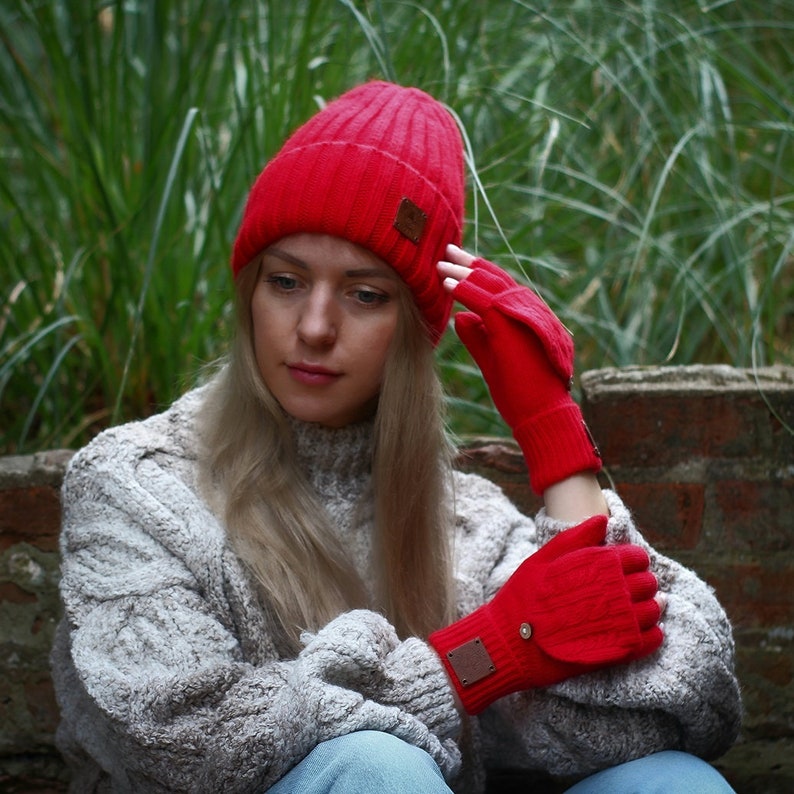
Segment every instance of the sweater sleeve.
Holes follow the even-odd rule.
[[[389,652],[405,657],[400,663],[419,672],[408,690],[394,687],[393,677],[384,676],[382,686],[365,688],[355,676],[329,678],[311,652],[281,660],[270,642],[252,635],[267,633],[267,626],[238,561],[226,545],[216,520],[183,479],[173,474],[156,453],[126,457],[121,445],[106,440],[76,456],[65,481],[61,589],[65,613],[53,654],[53,674],[62,712],[59,740],[66,755],[94,768],[85,778],[103,768],[117,790],[173,791],[178,790],[241,792],[260,791],[271,785],[320,742],[353,731],[371,729],[389,732],[429,752],[447,776],[456,774],[460,754],[452,737],[459,723],[441,665],[423,643],[394,643]],[[378,652],[379,615],[372,629],[355,635],[326,627],[326,640],[342,655],[357,657]]]
[[[556,774],[579,775],[664,749],[681,749],[709,759],[726,752],[738,734],[741,706],[738,686],[734,671],[734,648],[730,624],[711,588],[692,571],[658,553],[641,537],[628,510],[616,494],[606,491],[610,514],[607,543],[637,543],[649,552],[652,568],[668,601],[664,621],[665,640],[660,650],[646,659],[569,679],[553,687],[518,693],[498,701],[480,717],[489,763],[545,769]],[[499,526],[481,527],[470,535],[502,536],[504,545],[491,568],[483,570],[485,594],[499,586],[515,563],[516,550],[525,556],[569,526],[550,519],[542,510],[533,526],[505,500],[501,503],[505,516]],[[481,544],[467,544],[467,548],[482,564]]]

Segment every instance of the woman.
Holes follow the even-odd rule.
[[[423,92],[374,81],[340,96],[293,134],[252,187],[232,257],[237,299],[238,334],[228,360],[208,384],[187,394],[161,415],[104,432],[74,458],[64,484],[62,596],[65,610],[53,654],[53,670],[63,715],[58,741],[74,772],[74,790],[242,792],[479,791],[488,766],[523,766],[583,778],[576,791],[666,790],[730,791],[720,776],[702,760],[724,753],[737,734],[739,706],[730,625],[710,589],[691,572],[648,547],[617,494],[598,488],[599,456],[568,390],[574,353],[570,338],[546,305],[496,266],[460,249],[464,197],[462,145],[448,111]],[[491,482],[451,470],[432,351],[447,326],[453,298],[469,310],[456,316],[456,330],[482,369],[497,407],[514,432],[545,505],[534,521],[520,514]]]

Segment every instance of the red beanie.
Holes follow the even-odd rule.
[[[422,91],[374,80],[351,90],[329,104],[296,131],[263,170],[251,190],[233,251],[232,268],[235,275],[269,245],[288,235],[303,232],[333,235],[361,245],[393,267],[408,285],[426,321],[433,343],[438,341],[446,328],[452,303],[435,268],[448,243],[461,244],[464,197],[463,151],[460,133],[451,115],[440,103]]]

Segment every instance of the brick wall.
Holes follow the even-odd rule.
[[[630,368],[590,371],[581,376],[583,410],[606,463],[603,482],[616,488],[630,506],[645,534],[655,547],[693,568],[715,588],[734,625],[737,644],[737,663],[746,714],[741,737],[736,746],[717,764],[740,793],[794,791],[794,368],[766,368],[753,373],[724,366],[673,368]],[[502,440],[476,441],[462,452],[460,465],[496,480],[522,509],[533,510],[538,503],[526,486],[526,469],[517,447]]]
[[[0,791],[9,792],[61,790],[59,783],[64,779],[63,768],[53,746],[53,735],[59,719],[49,676],[48,657],[58,612],[58,564],[57,543],[60,520],[59,490],[65,465],[72,453],[68,451],[52,451],[30,456],[11,456],[0,458]]]
[[[633,509],[647,536],[658,548],[697,570],[715,589],[734,622],[746,713],[741,740],[718,764],[741,793],[794,791],[794,434],[794,368],[769,368],[752,373],[725,367],[595,370],[582,376],[583,408],[607,463],[604,480],[615,485]],[[7,791],[63,791],[63,772],[52,744],[57,712],[48,675],[47,658],[57,612],[57,535],[59,519],[58,488],[69,452],[55,451],[32,456],[0,458],[0,789]],[[475,439],[463,446],[458,465],[498,481],[523,510],[534,511],[538,502],[528,489],[525,465],[514,444],[503,439]]]
[[[609,475],[634,512],[651,543],[695,569],[715,588],[735,627],[737,660],[746,714],[740,743],[724,761],[726,771],[739,766],[743,775],[756,774],[753,784],[744,781],[740,790],[769,791],[794,790],[794,577],[794,368],[764,368],[753,373],[726,367],[688,367],[682,368],[601,370],[583,374],[583,408],[609,465]]]

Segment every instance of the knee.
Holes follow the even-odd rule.
[[[328,771],[338,791],[343,792],[361,790],[361,782],[366,780],[368,790],[378,790],[382,792],[418,790],[436,790],[429,788],[419,788],[423,781],[444,785],[442,775],[437,765],[426,752],[390,734],[378,731],[367,730],[351,733],[323,743],[329,763]]]
[[[661,751],[599,772],[579,782],[569,790],[568,794],[613,794],[617,792],[641,791],[647,794],[665,794],[671,791],[697,792],[701,794],[730,794],[733,790],[721,775],[711,765],[697,757],[680,751]]]
[[[729,794],[733,790],[727,782],[715,768],[705,761],[693,755],[678,751],[663,751],[650,757],[660,778],[669,782],[674,781],[683,788],[679,790],[703,792],[701,794]]]
[[[414,763],[425,763],[425,759],[432,760],[424,751],[388,733],[374,730],[365,730],[347,734],[324,743],[326,749],[330,751],[333,763],[344,769],[357,769],[360,773],[368,770],[373,774],[382,774],[386,777],[392,768],[403,769]]]

